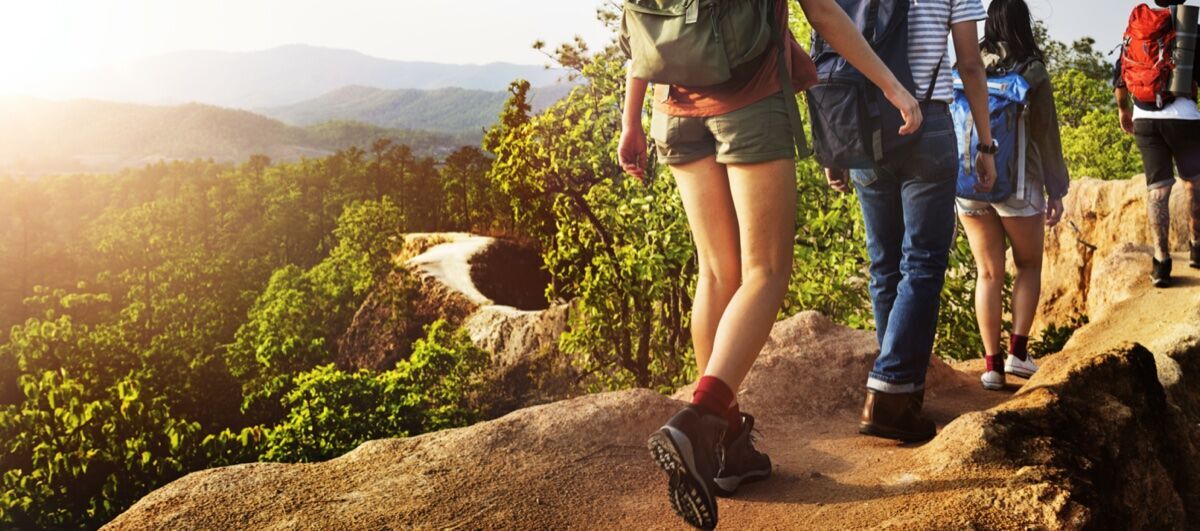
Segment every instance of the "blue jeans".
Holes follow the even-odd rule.
[[[926,106],[922,137],[913,147],[912,155],[901,164],[851,172],[851,178],[858,192],[866,228],[871,279],[870,287],[880,351],[868,380],[868,388],[889,393],[915,392],[922,389],[933,346],[941,293],[956,228],[955,201],[958,150],[951,117],[945,106],[936,104]]]

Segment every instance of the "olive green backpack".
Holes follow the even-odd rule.
[[[734,77],[736,69],[757,59],[773,45],[777,48],[780,84],[784,94],[795,94],[785,59],[784,21],[774,21],[775,0],[625,0],[620,37],[622,48],[631,60],[630,68],[633,77],[653,83],[691,87],[702,87],[720,84]],[[798,157],[803,157],[809,154],[795,97],[785,97],[791,119]]]

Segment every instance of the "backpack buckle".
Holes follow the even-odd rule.
[[[699,4],[700,0],[691,0],[686,7],[685,16],[685,24],[692,24],[698,22],[699,12]]]

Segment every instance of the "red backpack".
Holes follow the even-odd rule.
[[[1175,98],[1168,90],[1169,77],[1175,66],[1172,54],[1176,37],[1170,9],[1154,9],[1145,4],[1140,4],[1133,9],[1125,34],[1121,59],[1122,77],[1128,89],[1135,99],[1141,102],[1160,107]]]

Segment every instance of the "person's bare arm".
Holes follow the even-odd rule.
[[[952,25],[951,32],[956,53],[958,67],[974,122],[979,142],[983,144],[990,144],[993,140],[990,124],[989,100],[986,71],[980,54],[977,26],[975,21],[964,21]],[[994,157],[980,152],[976,159],[976,165],[981,191],[989,191],[995,182],[996,173]]]
[[[915,98],[899,81],[885,64],[881,61],[842,8],[832,0],[798,0],[808,20],[819,35],[833,47],[836,51],[882,90],[885,96],[901,113],[905,123],[900,130],[900,134],[912,134],[920,128],[922,117],[919,104]]]
[[[644,130],[642,126],[642,113],[648,85],[646,81],[628,75],[627,79],[622,124],[622,131],[619,143],[618,156],[622,169],[639,179],[643,179],[647,160],[647,144]]]
[[[1128,90],[1124,87],[1118,87],[1114,89],[1114,95],[1117,104],[1120,123],[1122,130],[1129,134],[1133,134],[1133,118],[1131,105]]]

